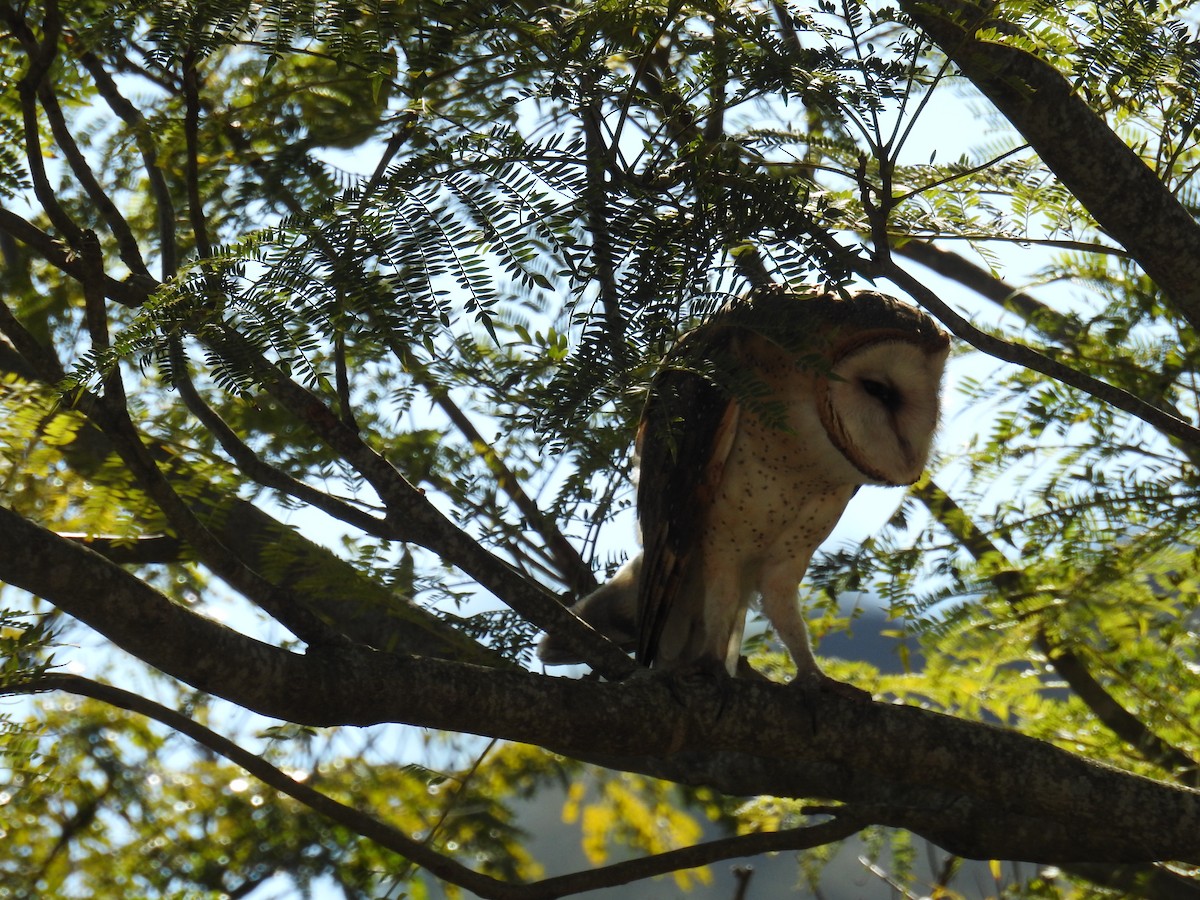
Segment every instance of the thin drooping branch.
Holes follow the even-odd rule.
[[[1056,361],[1026,346],[1006,341],[986,333],[976,327],[942,300],[934,291],[900,266],[886,253],[878,253],[874,262],[860,267],[865,274],[887,278],[911,296],[937,318],[956,336],[991,356],[1041,373],[1084,392],[1140,419],[1191,447],[1200,448],[1200,429],[1130,393]]]
[[[661,673],[617,683],[548,677],[517,669],[493,669],[453,662],[383,653],[344,644],[295,653],[246,637],[177,604],[107,560],[0,507],[0,581],[32,592],[101,632],[147,663],[198,688],[268,716],[315,725],[397,722],[531,743],[581,758],[604,756],[623,767],[739,795],[759,794],[840,799],[862,820],[909,828],[959,855],[1044,861],[1200,861],[1200,793],[1117,771],[1020,734],[915,708],[854,700],[835,694],[743,679],[702,680]]]
[[[269,786],[351,831],[411,860],[440,878],[470,890],[483,897],[523,897],[523,893],[510,893],[512,887],[489,876],[477,873],[376,818],[338,801],[291,777],[262,758],[187,716],[139,695],[75,675],[51,673],[24,684],[3,687],[0,693],[32,693],[59,691],[92,698],[107,704],[151,718],[188,737],[243,769]]]
[[[513,502],[532,530],[545,542],[545,546],[558,570],[558,574],[577,596],[585,594],[598,587],[595,574],[563,532],[542,511],[492,444],[484,438],[468,415],[453,399],[446,388],[436,382],[410,350],[392,337],[386,337],[386,342],[393,355],[400,361],[417,384],[421,386],[468,442],[495,476],[498,485]]]
[[[63,209],[49,180],[44,163],[37,107],[37,97],[40,86],[53,64],[62,27],[57,1],[52,0],[44,5],[43,36],[40,45],[33,37],[31,31],[16,8],[10,6],[5,17],[14,33],[22,35],[29,61],[26,70],[18,82],[18,92],[21,106],[25,157],[33,185],[34,193],[50,221],[61,233],[68,243],[74,245],[82,231]]]
[[[1051,340],[1069,344],[1078,338],[1083,330],[1078,321],[1061,313],[960,255],[943,249],[930,242],[919,240],[907,240],[893,243],[892,252],[913,260],[938,274],[956,281],[1017,316]]]
[[[166,178],[158,162],[158,152],[153,134],[141,111],[122,94],[115,80],[105,67],[103,61],[90,50],[78,54],[79,60],[91,75],[97,91],[111,109],[131,130],[138,146],[147,180],[156,206],[161,267],[161,280],[166,281],[173,277],[178,269],[174,205]]]
[[[765,853],[794,852],[835,843],[851,836],[870,824],[847,815],[823,823],[771,832],[757,832],[707,842],[642,858],[615,863],[594,870],[550,878],[530,886],[534,891],[527,896],[542,898],[554,898],[626,884],[668,873],[707,865],[722,860],[755,856]]]
[[[1149,762],[1171,772],[1180,782],[1193,787],[1200,787],[1200,763],[1156,734],[1143,722],[1130,712],[1097,681],[1078,654],[1055,640],[1044,627],[1039,627],[1035,639],[1039,649],[1076,694],[1102,723]],[[910,494],[923,503],[937,522],[951,534],[977,562],[989,557],[1003,559],[1003,553],[948,494],[929,477],[910,488]],[[1004,569],[991,577],[992,584],[1002,597],[1011,603],[1017,603],[1026,589],[1019,571]]]
[[[90,201],[100,213],[103,220],[116,241],[121,260],[134,275],[149,276],[140,248],[131,228],[107,192],[100,184],[67,125],[66,119],[53,87],[44,82],[38,86],[38,96],[56,142],[61,149],[75,178],[83,188]]]
[[[478,430],[471,420],[445,389],[424,378],[423,385],[437,404],[473,447],[496,477],[497,484],[510,498],[531,528],[546,541],[546,550],[550,553],[564,580],[576,595],[582,595],[596,589],[597,585],[595,574],[582,558],[575,547],[558,528],[549,521],[536,502],[530,497],[503,458]]]

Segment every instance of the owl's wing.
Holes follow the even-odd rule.
[[[700,564],[700,549],[711,506],[736,434],[739,408],[729,392],[704,371],[704,365],[728,351],[732,336],[729,329],[717,329],[717,334],[691,335],[676,348],[652,383],[638,432],[639,469],[638,516],[643,538],[643,562],[638,588],[638,661],[647,666],[654,662],[665,623],[691,568]]]

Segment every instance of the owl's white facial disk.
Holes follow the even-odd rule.
[[[828,384],[827,407],[821,411],[830,438],[846,458],[871,482],[898,485],[914,483],[925,468],[938,419],[940,382],[949,349],[933,351],[901,338],[870,343],[848,353],[835,363]]]

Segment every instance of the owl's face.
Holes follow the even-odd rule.
[[[949,349],[947,340],[918,340],[902,333],[888,332],[873,336],[867,333],[832,358],[831,371],[817,390],[825,401],[818,404],[821,421],[831,442],[851,464],[871,482],[895,485],[911,484],[918,479],[926,464],[938,419],[940,384]]]
[[[819,471],[830,484],[909,484],[917,481],[927,462],[939,415],[940,382],[950,347],[949,337],[933,319],[918,309],[886,295],[865,291],[846,298],[830,294],[805,299],[779,291],[757,295],[752,303],[731,312],[745,328],[739,339],[740,365],[755,372],[771,396],[783,399],[786,406],[786,427],[765,428],[763,439],[777,447],[764,455],[798,468]]]

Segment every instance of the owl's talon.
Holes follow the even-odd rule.
[[[873,697],[871,693],[846,682],[841,682],[819,671],[815,671],[796,675],[790,683],[790,687],[806,691],[817,691],[829,693],[848,699],[863,702],[873,702]]]

